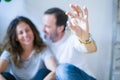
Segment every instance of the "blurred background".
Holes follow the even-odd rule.
[[[92,35],[92,36],[96,42],[98,50],[94,53],[96,54],[87,54],[85,55],[90,69],[93,71],[97,78],[97,80],[120,80],[120,36],[117,35],[120,35],[120,27],[119,22],[120,24],[119,15],[119,0],[0,0],[0,45],[2,42],[4,37],[8,26],[11,20],[15,18],[17,16],[25,16],[29,18],[34,22],[41,34],[42,37],[42,16],[45,10],[52,7],[58,7],[66,11],[70,11],[69,5],[70,3],[75,4],[77,4],[82,7],[82,6],[86,5],[88,7],[89,13],[89,20],[90,32]],[[80,62],[79,60],[78,62]]]

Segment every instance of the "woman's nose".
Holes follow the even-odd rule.
[[[23,36],[26,37],[27,36],[27,32],[24,32]]]

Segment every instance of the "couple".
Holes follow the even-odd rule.
[[[3,47],[5,49],[0,58],[0,80],[96,80],[92,74],[90,73],[86,67],[85,68],[86,64],[84,61],[84,57],[82,55],[83,52],[87,52],[91,53],[96,51],[96,46],[89,33],[88,15],[88,11],[86,7],[82,10],[78,5],[70,5],[74,12],[68,12],[66,13],[62,10],[58,8],[53,8],[49,9],[44,13],[43,20],[43,31],[45,34],[45,38],[51,40],[46,40],[46,45],[39,36],[40,36],[38,31],[33,23],[27,18],[20,16],[14,19],[10,24],[8,28]],[[77,62],[78,58],[76,57],[79,57],[80,63],[80,67],[75,67],[77,66],[73,61],[72,59],[75,58]],[[11,72],[5,72],[5,71],[9,65],[10,71]],[[66,26],[66,22],[70,28],[69,30]],[[67,22],[68,18],[68,17],[71,19],[68,23]],[[80,55],[78,56],[75,55]]]

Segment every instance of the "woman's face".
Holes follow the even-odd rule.
[[[30,46],[28,47],[33,46],[34,36],[34,35],[29,25],[24,22],[20,22],[17,26],[16,28],[16,32],[17,38],[16,40],[19,42],[22,47],[28,46]]]

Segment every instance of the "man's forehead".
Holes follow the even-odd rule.
[[[43,23],[56,23],[56,17],[54,15],[46,14],[43,16]]]

